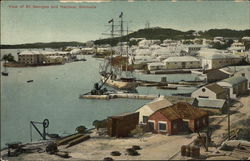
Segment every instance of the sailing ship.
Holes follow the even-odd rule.
[[[120,70],[117,66],[115,67],[113,66],[112,61],[114,59],[113,56],[112,42],[114,35],[114,20],[112,19],[108,22],[111,23],[111,38],[110,40],[111,54],[112,55],[107,58],[106,58],[103,66],[100,66],[101,69],[100,74],[102,78],[101,79],[102,82],[107,85],[118,89],[125,90],[135,90],[135,89],[138,85],[137,81],[136,83],[136,78],[133,76],[132,71],[128,71],[127,68],[127,60],[126,63],[126,71],[123,71],[122,66]],[[121,26],[120,33],[120,51],[119,53],[115,53],[121,56],[123,55],[123,46],[122,39],[124,30],[123,29],[123,13],[122,11],[119,17],[120,19],[120,28]],[[127,59],[128,57],[128,47],[127,49]]]

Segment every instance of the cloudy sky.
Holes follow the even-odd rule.
[[[1,1],[1,44],[14,44],[40,42],[65,41],[74,41],[85,42],[89,40],[94,40],[103,37],[102,33],[108,32],[107,24],[109,19],[113,18],[117,21],[121,10],[124,14],[124,19],[129,20],[129,28],[134,31],[145,27],[145,23],[148,21],[151,27],[159,26],[166,28],[171,28],[185,31],[193,29],[196,30],[205,30],[215,28],[227,28],[241,30],[250,28],[250,2],[218,1],[207,1],[199,2],[193,1],[165,2],[167,1],[153,2],[144,1],[136,2],[122,2],[122,1],[98,3],[89,3],[85,2],[79,3],[66,3],[55,1],[41,1],[37,2],[33,1]],[[56,6],[59,8],[51,8],[51,6]],[[76,8],[68,8],[72,6]]]

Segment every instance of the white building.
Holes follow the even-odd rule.
[[[155,100],[147,104],[146,104],[135,111],[138,112],[139,112],[139,123],[142,124],[146,124],[150,115],[154,113],[156,111],[163,108],[168,107],[172,105],[172,103],[167,100],[163,98],[159,98]]]
[[[199,56],[200,56],[202,61],[201,62],[202,68],[207,70],[208,69],[215,69],[220,68],[231,65],[238,64],[240,61],[241,63],[242,58],[236,55],[229,53],[226,52],[226,51],[214,49],[203,49],[199,51]]]
[[[201,66],[200,60],[194,57],[190,56],[181,56],[179,57],[170,57],[164,60],[163,63],[165,63],[166,67],[166,69],[191,69],[200,68]]]
[[[228,93],[228,91],[222,87],[217,84],[213,83],[211,84],[209,84],[200,88],[196,90],[192,93],[191,97],[195,98],[199,98],[216,99],[227,99]]]

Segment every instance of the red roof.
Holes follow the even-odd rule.
[[[178,103],[173,105],[159,110],[156,112],[159,112],[164,115],[167,119],[171,121],[171,120],[182,119],[187,119],[191,120],[203,117],[204,116],[208,115],[208,113],[206,111],[196,108],[189,104],[185,102],[180,102]]]

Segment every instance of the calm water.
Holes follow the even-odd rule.
[[[96,59],[86,56],[87,62],[78,62],[68,63],[64,65],[41,67],[15,68],[8,68],[9,76],[7,77],[1,77],[1,148],[8,142],[20,141],[25,142],[30,141],[30,121],[43,121],[46,117],[51,122],[48,129],[49,133],[69,134],[74,132],[76,127],[80,125],[84,125],[90,129],[92,126],[92,122],[97,119],[103,119],[109,116],[126,112],[130,112],[150,101],[142,100],[125,99],[103,100],[98,100],[78,99],[79,95],[88,92],[93,86],[95,82],[100,80],[99,73],[98,75],[100,59]],[[165,90],[158,90],[154,87],[139,87],[137,92],[144,94],[159,94],[171,95],[171,93],[184,92],[190,92],[194,90],[194,88],[183,88],[177,91]],[[165,75],[169,81],[190,80],[194,80],[196,75],[184,74],[176,75]],[[164,75],[153,75],[135,74],[140,79],[159,80]],[[15,54],[17,50],[1,50],[1,55],[11,53]],[[33,139],[40,139],[33,128]],[[31,83],[27,83],[26,80],[35,80]]]

